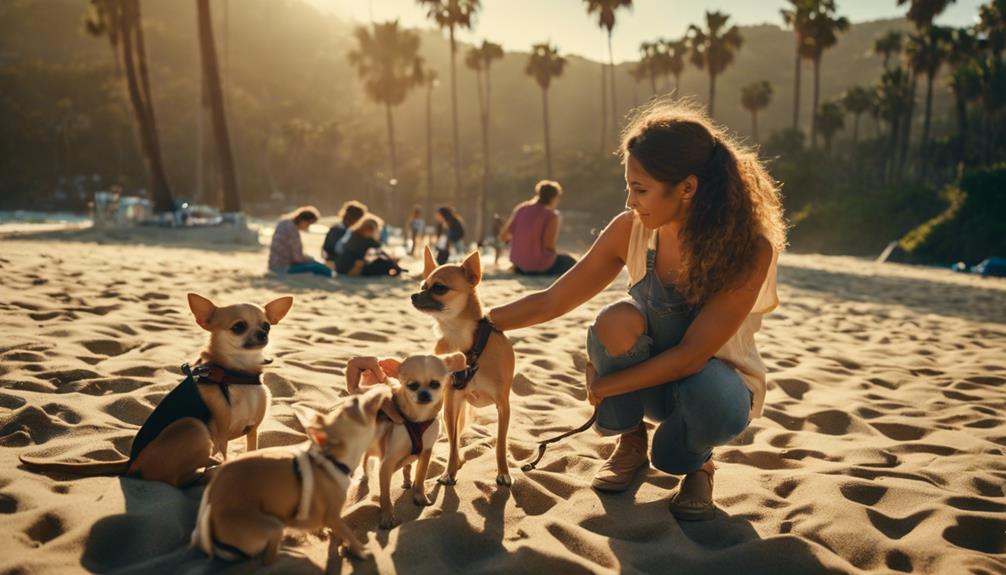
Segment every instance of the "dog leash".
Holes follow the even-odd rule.
[[[597,414],[596,409],[587,421],[578,428],[571,430],[552,438],[539,442],[537,457],[531,462],[526,464],[521,467],[522,471],[527,472],[536,469],[537,465],[543,457],[548,445],[555,443],[573,435],[583,432],[592,426],[596,420]]]

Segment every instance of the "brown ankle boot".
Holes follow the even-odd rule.
[[[596,473],[592,482],[592,487],[597,490],[607,492],[621,492],[627,489],[635,478],[639,470],[648,466],[647,449],[648,445],[646,428],[643,423],[636,430],[622,434],[619,438],[617,447],[612,454]]]

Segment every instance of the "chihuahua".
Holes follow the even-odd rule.
[[[235,561],[261,556],[266,565],[276,558],[285,527],[312,530],[327,526],[343,541],[349,553],[361,559],[370,558],[369,554],[341,517],[352,472],[373,440],[378,409],[390,398],[390,391],[382,385],[362,395],[350,396],[326,416],[299,406],[295,411],[310,441],[297,448],[274,448],[244,455],[220,466],[203,494],[191,543],[210,556]]]
[[[507,437],[509,422],[509,396],[514,376],[515,358],[512,346],[508,339],[484,320],[481,305],[476,290],[481,280],[481,263],[478,251],[474,251],[460,265],[448,264],[437,266],[432,251],[427,247],[425,251],[423,278],[420,292],[411,295],[413,306],[420,311],[434,317],[439,338],[435,347],[435,353],[461,352],[466,355],[468,365],[461,378],[456,373],[452,385],[447,388],[444,403],[446,429],[450,447],[448,468],[439,481],[445,485],[453,485],[460,465],[459,436],[464,427],[466,402],[477,408],[495,404],[498,415],[496,454],[497,466],[497,484],[507,486],[512,483],[507,462]]]
[[[23,456],[19,459],[29,469],[48,472],[66,472],[81,475],[123,475],[165,482],[177,487],[189,485],[203,478],[199,471],[220,462],[212,457],[215,451],[226,461],[228,441],[244,436],[248,452],[257,449],[257,430],[265,416],[270,399],[269,391],[261,382],[265,348],[268,343],[271,326],[277,324],[290,310],[294,299],[289,296],[281,297],[261,307],[247,303],[218,307],[207,298],[189,292],[188,303],[197,324],[209,333],[209,341],[193,368],[182,366],[187,377],[163,398],[135,436],[129,458],[104,462],[55,462]]]
[[[445,359],[434,356],[411,356],[401,362],[395,359],[386,359],[376,362],[375,358],[363,357],[352,358],[347,365],[347,387],[351,393],[359,393],[361,373],[366,386],[376,384],[376,377],[369,370],[375,362],[385,375],[393,393],[382,410],[386,417],[379,417],[376,434],[363,463],[364,479],[367,475],[369,456],[377,457],[380,461],[379,475],[381,512],[380,527],[388,530],[397,524],[393,511],[390,493],[391,478],[398,469],[403,469],[403,487],[412,489],[413,502],[424,507],[432,503],[426,493],[425,481],[433,447],[440,433],[439,417],[443,401],[443,389],[451,385],[451,371],[463,369],[465,362],[463,354],[457,353]],[[418,460],[415,477],[411,477],[411,463]]]

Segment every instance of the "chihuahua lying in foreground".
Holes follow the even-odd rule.
[[[261,384],[264,356],[271,326],[277,324],[290,310],[294,299],[289,296],[281,297],[261,307],[247,303],[218,307],[205,297],[189,292],[188,303],[197,324],[209,333],[209,341],[193,368],[183,367],[187,372],[186,378],[162,399],[135,436],[129,458],[104,462],[56,462],[23,456],[19,459],[28,469],[47,472],[66,472],[81,475],[124,475],[167,483],[177,487],[189,485],[202,478],[198,470],[219,463],[211,457],[215,451],[226,461],[228,441],[244,436],[248,452],[257,449],[257,430],[265,416],[270,399],[268,389]]]
[[[203,495],[191,541],[206,554],[233,561],[262,556],[264,563],[269,564],[276,558],[285,527],[313,530],[327,525],[344,542],[348,551],[358,558],[367,559],[370,555],[341,518],[352,473],[373,440],[378,410],[390,397],[390,390],[383,385],[362,394],[348,397],[326,416],[300,407],[296,412],[309,438],[307,445],[293,450],[281,448],[264,450],[244,455],[220,466]]]
[[[451,264],[437,266],[431,250],[428,246],[425,251],[423,278],[420,291],[411,296],[414,308],[435,318],[440,338],[435,345],[435,353],[463,352],[467,360],[467,369],[453,378],[452,385],[446,388],[445,405],[445,420],[450,449],[447,471],[439,480],[443,485],[454,485],[460,464],[459,437],[465,422],[465,402],[477,408],[495,404],[498,415],[496,452],[497,466],[496,484],[509,486],[512,482],[507,462],[507,437],[510,413],[509,396],[514,376],[515,358],[512,346],[508,339],[484,320],[481,306],[476,290],[482,275],[479,251],[472,252],[461,265]]]
[[[392,394],[379,416],[374,440],[366,453],[363,467],[365,479],[368,471],[368,459],[372,455],[380,460],[379,476],[381,513],[380,528],[389,529],[396,525],[390,494],[391,477],[399,469],[404,469],[403,487],[412,489],[413,502],[424,507],[432,503],[426,493],[425,481],[433,447],[440,433],[439,417],[443,401],[443,390],[451,385],[451,370],[463,369],[466,360],[462,354],[454,354],[445,360],[433,355],[412,356],[400,362],[395,359],[378,360],[372,357],[355,357],[347,363],[347,387],[351,394],[360,393],[361,375],[365,388],[377,384],[376,369],[380,369],[385,375]],[[414,479],[410,477],[411,463],[418,460]]]

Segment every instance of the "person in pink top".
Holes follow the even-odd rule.
[[[563,193],[561,185],[557,182],[549,180],[540,180],[535,187],[535,197],[516,206],[500,233],[500,240],[511,243],[510,258],[518,274],[560,276],[575,265],[576,261],[571,255],[557,253],[556,247],[560,224],[560,218],[556,209]]]

